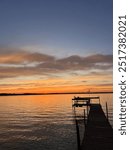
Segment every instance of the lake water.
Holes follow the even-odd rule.
[[[66,95],[50,95],[28,96],[1,96],[0,99],[0,150],[77,150],[77,143],[75,125],[72,108],[72,101],[71,99],[75,96],[88,96],[84,95],[77,94],[79,95],[64,94]],[[105,112],[105,103],[108,102],[109,114],[109,120],[112,125],[112,94],[99,94],[95,96],[100,96],[102,106]],[[82,122],[80,128],[83,127]],[[82,117],[82,110],[80,113]],[[81,135],[83,131],[81,128]]]

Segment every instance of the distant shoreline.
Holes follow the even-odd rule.
[[[0,96],[18,96],[31,95],[54,95],[67,94],[105,94],[114,93],[112,91],[110,92],[72,92],[62,93],[64,92],[60,93],[0,93]]]

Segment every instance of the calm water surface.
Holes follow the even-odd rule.
[[[75,124],[72,111],[72,99],[74,95],[44,95],[42,96],[12,96],[0,97],[0,150],[76,150],[77,148],[76,137]],[[102,105],[105,111],[105,102],[108,101],[109,111],[109,118],[112,125],[112,94],[104,94],[95,96],[100,96]],[[79,115],[83,115],[81,110]],[[82,96],[87,96],[85,95],[79,95]],[[82,122],[80,128],[82,127]],[[83,132],[83,127],[82,132]]]

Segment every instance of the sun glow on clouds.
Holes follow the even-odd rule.
[[[14,93],[35,92],[63,92],[84,92],[90,89],[93,91],[112,91],[112,55],[106,55],[98,54],[86,56],[72,55],[67,57],[61,58],[57,58],[56,56],[48,55],[43,53],[35,52],[30,52],[26,50],[9,49],[1,48],[0,49],[0,92]]]

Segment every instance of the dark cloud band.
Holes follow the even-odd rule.
[[[97,54],[89,56],[86,56],[82,57],[77,55],[73,55],[65,58],[59,59],[53,56],[44,54],[42,53],[36,53],[38,52],[33,53],[25,51],[7,50],[0,49],[0,78],[8,78],[20,76],[42,75],[43,75],[55,73],[65,72],[69,71],[82,70],[90,71],[91,70],[97,70],[97,69],[102,71],[105,70],[112,69],[112,65],[113,61],[112,62],[113,56],[111,55],[107,55]]]

